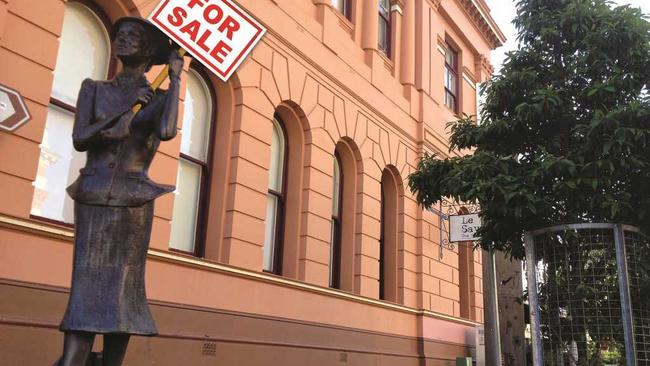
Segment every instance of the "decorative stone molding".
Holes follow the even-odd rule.
[[[463,78],[470,86],[471,87],[476,90],[477,79],[474,75],[471,70],[466,67],[463,67]]]
[[[442,0],[431,0],[431,4],[433,9],[435,10],[439,10],[438,9],[440,5]]]
[[[401,15],[403,14],[403,10],[405,6],[405,4],[404,0],[392,0],[391,3],[390,11],[399,13]]]
[[[481,6],[476,0],[455,0],[460,4],[462,8],[476,27],[480,30],[481,33],[488,41],[493,49],[497,48],[503,45],[506,40],[505,36],[498,27],[485,6]]]
[[[494,70],[494,69],[489,59],[486,55],[479,55],[479,57],[477,61],[477,68],[482,71],[486,74],[486,78],[493,74]]]
[[[447,46],[446,42],[443,38],[438,35],[437,40],[437,50],[444,56],[446,55],[447,51]]]

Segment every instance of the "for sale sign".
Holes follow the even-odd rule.
[[[199,61],[221,78],[226,82],[265,33],[266,29],[257,21],[243,10],[231,0],[163,0],[151,14],[149,20]]]

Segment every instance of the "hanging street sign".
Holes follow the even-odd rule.
[[[227,81],[265,33],[266,29],[256,20],[237,5],[231,0],[162,0],[151,14],[149,20],[211,71],[224,81]]]
[[[14,131],[32,118],[26,106],[22,97],[19,92],[4,85],[0,84],[0,130],[10,132]]]
[[[476,233],[481,226],[481,221],[478,212],[474,214],[458,215],[449,216],[450,229],[449,227],[450,242],[475,241],[481,239]]]

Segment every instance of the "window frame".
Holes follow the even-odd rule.
[[[90,0],[68,0],[68,3],[78,3],[84,6],[99,19],[109,37],[109,60],[107,70],[106,77],[107,81],[111,79],[116,75],[118,63],[113,53],[112,44],[110,41],[110,35],[113,28],[113,24],[105,11],[97,4]],[[52,96],[52,93],[54,85],[54,80],[52,80],[52,84],[50,88],[50,94],[47,108],[50,105],[71,113],[74,115],[77,111],[76,105],[72,105]],[[28,218],[68,228],[74,228],[75,224],[34,214],[31,213],[31,207],[29,217]],[[63,19],[61,19],[61,24],[63,24]],[[57,56],[58,54],[58,47],[57,49]]]
[[[172,252],[180,253],[200,258],[204,257],[206,244],[205,241],[207,233],[207,224],[209,209],[210,196],[211,190],[209,189],[213,174],[214,146],[213,142],[216,129],[217,103],[217,94],[210,77],[204,66],[194,60],[192,60],[189,66],[190,70],[196,72],[207,88],[210,95],[211,108],[210,117],[210,127],[208,133],[207,148],[207,158],[205,162],[183,153],[179,151],[179,158],[201,167],[201,179],[199,189],[198,206],[195,226],[194,251],[186,251],[168,246],[169,250]]]
[[[275,227],[273,231],[274,237],[272,243],[272,268],[269,270],[263,268],[263,272],[281,276],[282,274],[285,218],[286,210],[287,177],[289,149],[289,141],[284,122],[279,114],[275,113],[273,118],[277,123],[280,128],[284,142],[284,155],[282,158],[283,167],[281,177],[281,191],[279,192],[267,187],[267,196],[272,195],[277,198],[277,203],[275,215]]]
[[[333,225],[332,230],[333,235],[330,240],[331,252],[329,288],[341,289],[341,268],[342,236],[342,214],[344,174],[339,152],[335,150],[334,158],[339,168],[338,197],[337,213],[332,212],[331,224]]]
[[[378,0],[378,50],[385,54],[389,59],[392,57],[392,33],[391,4],[391,0]],[[379,38],[380,30],[384,23],[386,27],[386,44],[384,45],[380,43]],[[384,10],[386,10],[386,14],[383,14],[382,9],[382,4],[384,1],[388,1],[388,8]]]
[[[113,25],[110,19],[100,6],[89,0],[69,0],[70,3],[76,2],[88,8],[100,20],[109,36],[110,58],[107,70],[107,80],[112,79],[116,74],[118,63],[113,54],[112,44],[110,42],[110,35],[113,28]],[[49,103],[57,107],[76,114],[76,107],[52,96],[50,91]]]
[[[459,100],[460,96],[459,64],[460,54],[456,47],[452,46],[450,42],[445,42],[444,68],[445,74],[449,72],[454,76],[454,86],[456,90],[456,93],[452,92],[448,87],[447,83],[447,79],[445,76],[444,85],[444,99],[443,101],[445,106],[456,114],[459,114],[460,106]],[[447,53],[450,53],[452,55],[454,63],[453,65],[449,64],[447,60]],[[447,98],[449,94],[453,99],[453,108],[447,104]]]
[[[345,17],[347,20],[352,21],[352,1],[354,0],[342,0],[343,2],[343,9],[339,9],[338,7],[334,6],[333,1],[335,0],[330,0],[330,4],[331,4],[333,9],[334,9]]]

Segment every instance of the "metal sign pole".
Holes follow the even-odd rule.
[[[634,340],[634,332],[632,308],[629,288],[627,258],[625,244],[625,238],[622,225],[618,224],[614,229],[614,238],[616,251],[617,271],[620,296],[622,321],[623,321],[625,347],[626,363],[627,366],[636,366],[636,352]]]
[[[496,269],[495,252],[493,248],[488,251],[484,251],[484,259],[486,259],[486,267],[484,272],[486,276],[485,280],[485,291],[484,298],[487,298],[486,309],[485,330],[486,340],[485,344],[486,348],[486,365],[502,365],[502,353],[500,333],[499,311],[498,298],[498,290],[496,274]]]
[[[527,280],[530,320],[532,343],[532,350],[533,366],[544,366],[543,355],[543,348],[541,336],[540,315],[540,309],[537,288],[536,258],[534,238],[532,234],[526,232],[525,237],[525,246],[527,270]]]

